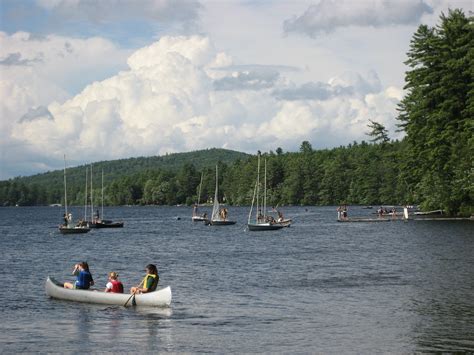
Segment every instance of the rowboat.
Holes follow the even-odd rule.
[[[46,293],[49,297],[57,299],[87,303],[92,303],[124,306],[126,303],[129,305],[156,307],[167,307],[171,305],[172,294],[169,286],[153,292],[135,295],[133,300],[129,301],[131,294],[110,293],[92,290],[67,289],[63,287],[63,284],[48,276],[45,286]]]

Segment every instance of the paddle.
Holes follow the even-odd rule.
[[[138,290],[138,288],[142,286],[143,282],[143,279],[142,282],[137,286],[135,290],[132,294],[127,300],[124,305],[125,308],[129,302],[135,295]]]

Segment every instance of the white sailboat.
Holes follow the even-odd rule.
[[[248,223],[247,225],[249,230],[252,231],[275,230],[290,226],[291,220],[287,219],[283,219],[282,215],[277,219],[271,216],[267,215],[267,206],[266,183],[266,161],[265,159],[264,178],[264,195],[262,203],[260,200],[260,154],[258,154],[257,163],[257,176],[252,203],[248,218]],[[254,206],[254,202],[256,207],[255,219],[256,220],[252,221],[252,214]]]
[[[214,199],[213,204],[213,208],[212,212],[211,219],[206,222],[207,224],[216,225],[232,225],[236,223],[235,221],[231,221],[227,219],[227,215],[228,213],[227,208],[221,208],[218,199],[218,168],[216,164],[216,182]]]
[[[84,223],[80,223],[77,225],[74,224],[72,218],[72,214],[68,213],[67,202],[67,190],[66,167],[66,157],[64,154],[64,198],[65,212],[64,217],[65,223],[59,226],[59,232],[62,234],[75,234],[86,233],[90,231],[88,224]]]
[[[199,186],[197,203],[195,204],[193,208],[192,221],[194,222],[203,221],[207,221],[207,215],[206,213],[200,214],[198,213],[198,209],[200,202],[201,191],[202,187],[203,177],[203,173],[201,173],[201,178]]]

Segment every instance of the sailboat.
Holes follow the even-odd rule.
[[[98,208],[92,219],[90,226],[93,228],[121,228],[124,226],[124,222],[114,222],[111,220],[107,220],[103,218],[104,216],[104,175],[102,169],[102,174],[101,203],[102,207],[101,208],[101,212],[102,218],[100,218],[99,212]],[[91,166],[91,218],[93,213],[92,188],[92,164]]]
[[[194,206],[193,208],[192,221],[194,222],[203,221],[207,221],[207,215],[206,213],[200,214],[198,213],[198,209],[200,202],[201,191],[202,187],[203,177],[203,173],[201,173],[201,178],[199,186],[198,197],[197,202]]]
[[[252,231],[275,230],[287,227],[291,224],[291,220],[285,220],[281,219],[276,220],[271,216],[267,215],[266,186],[266,161],[265,159],[264,189],[264,193],[263,202],[260,201],[260,154],[258,154],[257,165],[257,176],[252,203],[248,218],[248,229]],[[256,210],[255,221],[252,221],[252,214],[255,201]]]
[[[278,209],[278,205],[276,208],[271,208],[273,209],[269,212],[269,216],[271,216],[277,223],[282,225],[284,227],[290,227],[292,223],[292,219],[290,218],[286,218],[284,217],[282,212]]]
[[[227,209],[225,208],[221,208],[218,199],[218,168],[216,164],[216,182],[214,199],[212,212],[211,219],[206,221],[205,223],[207,224],[220,226],[221,225],[232,225],[236,223],[237,222],[233,221],[227,220]]]
[[[79,223],[76,225],[73,224],[72,218],[72,214],[68,213],[67,202],[67,192],[66,169],[66,158],[64,154],[64,198],[65,210],[64,219],[65,223],[59,226],[59,232],[62,234],[75,234],[86,233],[90,231],[90,229],[87,223]]]

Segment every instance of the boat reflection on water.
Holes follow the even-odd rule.
[[[167,318],[171,317],[173,313],[171,308],[148,307],[133,307],[129,309],[131,309],[138,314],[154,316],[156,318]]]

